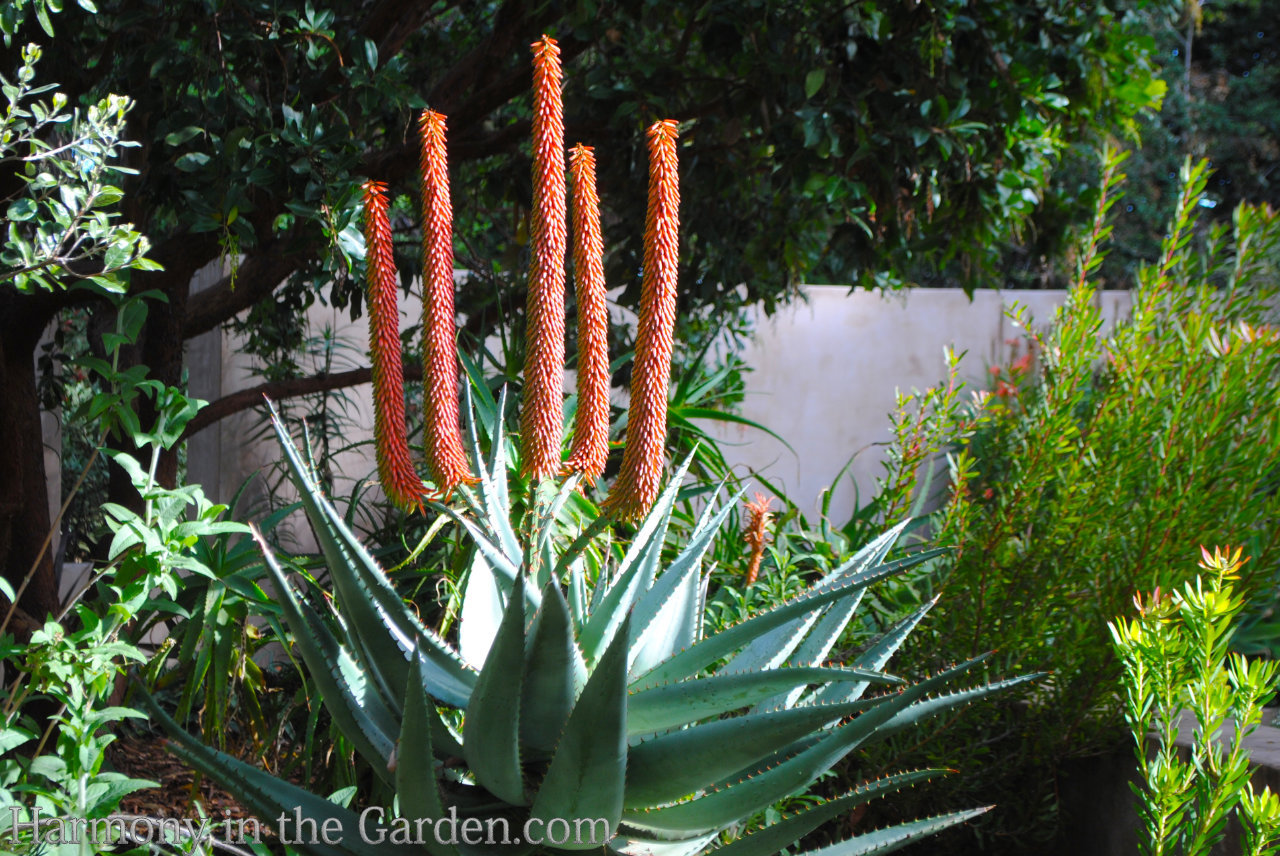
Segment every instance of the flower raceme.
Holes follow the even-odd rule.
[[[424,486],[412,463],[406,435],[402,364],[397,294],[397,275],[394,262],[385,183],[370,181],[364,184],[364,230],[366,242],[367,292],[375,421],[376,457],[380,481],[388,498],[397,506],[410,510],[420,507],[425,495]]]
[[[540,480],[564,471],[581,473],[591,483],[602,475],[608,454],[609,404],[608,313],[605,298],[603,251],[593,149],[579,144],[570,155],[573,189],[575,286],[578,310],[578,411],[570,457],[562,464],[566,225],[566,179],[559,51],[555,40],[545,36],[533,45],[534,84],[532,245],[527,313],[527,341],[521,428],[522,470]],[[649,178],[642,284],[626,446],[619,475],[603,511],[625,521],[643,516],[658,496],[665,457],[667,397],[675,324],[679,197],[675,121],[663,120],[648,128]],[[444,115],[427,110],[420,117],[424,288],[424,432],[427,469],[441,499],[473,478],[463,450],[459,420],[450,206]],[[387,496],[405,510],[419,509],[428,496],[410,458],[406,435],[394,260],[384,184],[365,184],[365,217],[378,469]]]
[[[472,477],[463,447],[458,408],[458,372],[456,350],[452,238],[452,217],[447,164],[445,116],[425,109],[420,117],[423,239],[423,275],[424,443],[428,473],[442,496],[447,496],[458,484],[471,481]]]
[[[620,473],[604,508],[621,519],[635,519],[644,514],[658,496],[661,481],[666,437],[667,399],[676,311],[676,285],[678,262],[678,215],[679,197],[676,143],[678,132],[675,121],[662,120],[648,128],[649,170],[649,189],[643,259],[643,273],[626,442]]]
[[[423,321],[424,445],[428,472],[441,499],[448,496],[457,485],[472,480],[462,444],[458,407],[451,230],[452,220],[446,157],[445,116],[425,110],[420,117],[422,193],[424,302]],[[406,435],[401,349],[394,263],[385,184],[369,181],[364,186],[365,231],[367,256],[370,345],[375,406],[376,452],[380,479],[390,501],[410,511],[420,507],[427,494],[411,461]]]
[[[523,472],[536,478],[552,477],[561,470],[563,411],[566,222],[564,132],[559,49],[554,39],[545,36],[533,45],[533,168],[531,234],[532,246],[527,299],[527,334],[521,430]]]
[[[586,482],[593,483],[603,472],[608,455],[609,433],[609,393],[610,377],[607,341],[608,322],[603,265],[603,240],[601,235],[599,201],[596,191],[595,160],[592,148],[579,144],[570,151],[570,169],[572,177],[573,249],[578,326],[577,394],[578,401],[573,442],[565,467],[567,471],[582,473]]]

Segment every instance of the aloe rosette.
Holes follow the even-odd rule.
[[[737,498],[703,513],[675,558],[661,567],[663,546],[685,467],[676,472],[617,563],[589,582],[581,554],[595,529],[565,531],[565,504],[574,494],[577,476],[540,497],[522,542],[513,525],[507,489],[507,440],[495,419],[489,460],[482,460],[473,418],[470,439],[479,483],[459,490],[469,509],[434,508],[459,520],[478,546],[463,603],[458,649],[421,624],[321,490],[280,422],[273,422],[291,475],[322,547],[339,613],[337,634],[293,588],[268,547],[262,548],[298,651],[335,722],[394,798],[402,818],[508,817],[516,830],[524,820],[603,820],[608,825],[608,853],[684,856],[702,852],[762,809],[804,789],[851,750],[932,716],[1028,679],[1030,675],[939,695],[941,688],[978,666],[981,656],[911,686],[884,671],[885,664],[933,603],[893,628],[846,666],[823,663],[870,585],[937,555],[933,550],[885,562],[903,526],[882,535],[795,598],[718,632],[703,634],[707,579],[701,561]],[[224,785],[263,819],[299,813],[320,825],[332,817],[348,832],[358,826],[357,814],[200,743],[171,724],[177,754]],[[941,774],[941,770],[920,770],[882,778],[718,847],[722,856],[769,856],[861,803]],[[562,852],[603,846],[572,841],[553,847],[440,844],[430,835],[419,844],[374,843],[349,833],[339,843],[301,842],[301,851],[322,855],[425,852],[432,854]],[[924,819],[860,835],[812,853],[829,856],[885,852],[986,811],[981,808]]]

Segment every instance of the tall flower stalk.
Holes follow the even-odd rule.
[[[546,36],[533,44],[533,175],[531,233],[532,249],[528,287],[526,352],[521,423],[523,473],[538,478],[552,477],[560,471],[563,427],[563,399],[566,221],[564,135],[561,89],[562,73],[556,41]]]
[[[423,277],[424,441],[427,469],[440,494],[446,497],[458,484],[471,480],[471,473],[463,447],[459,416],[452,241],[452,215],[447,164],[445,115],[424,109],[420,118],[421,153],[420,158],[423,235]]]
[[[678,132],[675,121],[661,120],[648,128],[649,172],[648,204],[644,240],[643,273],[625,450],[620,472],[605,507],[612,515],[625,520],[638,518],[645,513],[658,496],[662,475],[666,436],[667,400],[676,313],[676,290],[678,259],[678,217],[679,197],[676,143]]]
[[[565,468],[569,471],[582,473],[587,483],[593,483],[603,472],[608,455],[609,435],[609,399],[608,312],[606,304],[599,202],[596,190],[595,158],[591,147],[579,144],[570,151],[570,169],[572,178],[573,250],[577,310],[577,338],[578,342],[577,387],[578,401],[573,442]]]
[[[364,230],[366,242],[367,294],[370,335],[371,370],[375,413],[375,446],[379,476],[388,499],[401,508],[412,510],[421,506],[425,495],[424,485],[411,460],[405,429],[405,406],[397,292],[397,275],[394,260],[385,183],[370,181],[364,184]]]

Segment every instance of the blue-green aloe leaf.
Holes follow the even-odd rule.
[[[472,556],[467,576],[459,619],[458,640],[460,653],[463,659],[474,668],[479,669],[484,666],[506,609],[510,591],[509,586],[504,592],[490,564],[478,550]]]
[[[344,649],[310,607],[296,597],[269,547],[255,528],[251,530],[261,549],[298,649],[319,689],[326,707],[338,725],[382,779],[389,781],[391,777],[387,767],[392,754],[394,736],[397,732],[394,714],[377,692],[369,678],[357,665],[348,651]]]
[[[854,682],[902,683],[900,679],[891,675],[859,669],[810,667],[784,667],[753,672],[722,673],[659,686],[631,693],[628,706],[629,728],[632,734],[644,734],[678,727],[682,725],[752,706],[764,698],[799,687],[815,684],[847,685]]]
[[[864,782],[848,793],[792,815],[738,839],[714,851],[715,856],[775,856],[827,821],[846,814],[852,809],[871,800],[944,774],[949,771],[938,769],[928,769],[886,776],[874,781]]]
[[[892,627],[861,654],[852,665],[858,668],[878,670],[884,666],[922,619],[938,601],[937,596]],[[852,701],[860,697],[868,685],[864,683],[851,686],[830,686],[818,691],[812,699],[816,702]]]
[[[854,576],[838,585],[819,591],[811,591],[703,639],[694,645],[680,652],[633,681],[633,686],[638,688],[686,678],[695,675],[705,668],[779,627],[828,604],[853,595],[875,582],[898,571],[883,565]]]
[[[524,663],[524,674],[520,712],[520,733],[523,743],[533,750],[550,754],[559,740],[579,692],[585,685],[587,678],[586,666],[574,640],[568,606],[557,584],[553,581],[544,586],[541,607],[531,628]]]
[[[173,739],[167,747],[193,768],[215,779],[255,814],[262,818],[294,817],[296,812],[306,819],[313,819],[319,829],[327,819],[335,819],[342,832],[340,844],[330,845],[320,840],[299,842],[298,851],[309,856],[412,856],[414,849],[406,846],[377,846],[364,842],[358,834],[360,820],[356,814],[323,798],[228,755],[208,747],[185,732],[144,692],[139,697],[151,716]]]
[[[409,674],[409,658],[415,647],[422,647],[432,668],[431,692],[442,702],[465,708],[476,676],[449,645],[421,624],[387,580],[384,572],[343,521],[312,478],[273,408],[272,424],[309,521],[314,530],[357,643],[354,654],[371,673],[387,697],[396,699]]]
[[[620,631],[606,650],[578,698],[533,804],[531,817],[545,823],[555,818],[574,819],[604,819],[608,821],[611,835],[616,831],[622,812],[627,762],[627,721],[626,686],[628,625],[625,619]],[[564,849],[594,849],[586,842],[559,845]]]
[[[667,807],[625,811],[624,819],[628,825],[667,834],[695,834],[721,828],[739,818],[755,812],[789,795],[799,792],[851,750],[875,736],[878,728],[888,722],[900,711],[987,659],[985,655],[967,661],[897,693],[864,701],[871,706],[850,721],[837,726],[816,739],[808,737],[759,764],[745,769],[710,788],[704,795]]]
[[[519,540],[511,524],[511,511],[507,485],[507,468],[504,431],[506,404],[506,389],[502,391],[493,422],[490,465],[486,468],[478,436],[477,415],[469,383],[466,387],[468,422],[473,459],[478,473],[481,502],[472,505],[482,512],[480,519],[493,538],[496,547],[511,566],[517,566],[521,563],[522,551]],[[464,495],[470,497],[469,489]]]
[[[807,749],[750,777],[717,787],[701,796],[669,806],[625,811],[622,819],[630,827],[664,836],[690,836],[717,831],[786,797],[801,791],[865,738],[865,734],[852,728],[857,719],[831,731]]]
[[[1033,673],[1003,680],[995,681],[972,688],[956,691],[916,702],[899,712],[877,729],[877,738],[885,737],[928,718],[956,707],[973,703],[994,693],[1037,680],[1045,676],[1045,673]]]
[[[437,819],[444,817],[444,808],[435,771],[435,755],[432,738],[433,720],[438,718],[432,700],[425,690],[425,683],[428,678],[427,663],[421,652],[415,652],[417,679],[411,678],[407,684],[402,726],[396,750],[395,783],[400,815],[412,819],[426,818]],[[436,841],[435,835],[426,835],[422,843],[433,856],[456,856],[456,848]]]
[[[519,742],[520,700],[525,647],[523,577],[517,579],[514,591],[486,662],[476,682],[464,727],[464,748],[466,761],[482,786],[509,804],[526,805],[527,801],[524,791]]]
[[[710,546],[716,533],[740,496],[741,491],[713,515],[711,505],[703,512],[686,545],[652,586],[639,597],[633,609],[632,622],[633,641],[630,656],[630,669],[633,676],[645,673],[680,650],[691,646],[696,642],[701,623],[700,600],[701,589],[699,571],[703,557]]]
[[[548,499],[539,499],[536,510],[535,535],[530,544],[530,554],[525,556],[525,566],[530,568],[533,581],[539,587],[544,587],[552,576],[555,563],[552,549],[558,518],[568,500],[574,493],[581,481],[581,476],[576,474],[565,479],[552,496]]]
[[[882,829],[815,850],[806,851],[802,856],[865,856],[887,854],[952,826],[965,822],[990,810],[992,806],[979,808],[926,818]]]
[[[777,664],[786,660],[799,645],[818,616],[813,613],[807,613],[771,632],[767,638],[759,639],[733,659],[728,668],[747,670]],[[869,555],[865,547],[859,554],[865,558],[860,562],[851,559],[825,577],[811,589],[810,593],[819,593],[854,581],[876,580],[893,575],[948,551],[944,549],[928,550],[887,563],[872,563],[872,559],[881,554],[874,551]],[[881,545],[887,550],[888,543]],[[866,589],[865,584],[857,590]]]
[[[581,557],[569,564],[569,602],[576,634],[585,623],[589,599],[583,567],[584,563]]]
[[[865,591],[861,591],[847,600],[832,604],[824,610],[812,629],[791,653],[788,662],[795,666],[817,665],[823,662],[859,606]],[[788,692],[763,701],[759,706],[760,711],[778,707],[791,707],[798,701],[805,689],[797,686]]]
[[[853,714],[871,703],[857,702],[846,705],[813,706],[721,719],[656,736],[630,748],[627,765],[625,808],[633,808],[674,802],[717,778],[733,773],[777,751],[793,741]]]
[[[905,530],[914,522],[910,519],[903,521],[877,536],[857,551],[848,559],[822,577],[816,585],[821,586],[833,584],[847,577],[864,571],[868,568],[881,563]]]
[[[598,603],[592,603],[591,611],[579,637],[580,645],[589,664],[594,663],[609,644],[621,623],[629,614],[638,597],[653,585],[673,507],[682,481],[691,463],[691,457],[683,463],[646,516],[618,567],[615,578]]]

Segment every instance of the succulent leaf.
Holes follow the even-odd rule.
[[[458,640],[460,653],[464,660],[478,670],[484,666],[502,621],[509,595],[509,588],[505,596],[491,565],[477,548],[472,556],[466,580],[459,619]]]
[[[478,436],[477,423],[479,419],[476,406],[471,393],[472,383],[466,386],[468,413],[468,426],[472,453],[479,475],[482,502],[479,506],[479,520],[511,565],[519,564],[522,554],[521,546],[511,522],[511,510],[507,482],[506,440],[504,430],[506,407],[506,389],[502,390],[494,412],[491,434],[491,461],[486,470]]]
[[[902,683],[901,679],[888,674],[859,669],[808,667],[785,667],[751,672],[720,673],[645,689],[631,694],[629,702],[629,727],[632,734],[644,734],[673,728],[754,705],[762,699],[777,693],[817,683],[843,687],[855,682]]]
[[[905,640],[910,633],[937,602],[936,597],[907,617],[899,622],[871,645],[855,661],[852,665],[858,668],[877,669],[882,668]],[[858,684],[851,687],[842,687],[830,686],[818,691],[812,700],[819,703],[857,699],[866,689],[868,684]]]
[[[627,825],[642,831],[661,835],[690,837],[718,830],[803,789],[866,738],[865,729],[854,729],[856,719],[832,730],[806,749],[775,765],[760,769],[750,777],[736,777],[732,784],[727,783],[690,800],[659,808],[628,810],[622,816]]]
[[[684,548],[649,589],[640,595],[632,611],[632,631],[636,638],[632,645],[629,670],[633,676],[643,674],[684,648],[692,646],[697,640],[702,621],[700,604],[701,582],[698,572],[703,558],[719,528],[732,510],[740,493],[714,513],[710,504],[702,513]]]
[[[846,794],[806,809],[738,839],[714,851],[715,856],[774,856],[829,820],[847,813],[853,808],[877,798],[949,772],[941,769],[927,769],[887,776],[860,785]]]
[[[411,676],[405,688],[405,710],[396,755],[395,784],[401,816],[412,819],[423,818],[437,819],[445,815],[437,778],[434,772],[435,754],[432,742],[432,720],[435,716],[434,705],[425,688],[427,676],[426,661],[420,652],[415,652],[416,676]],[[433,856],[457,856],[456,848],[436,841],[434,836],[425,836],[424,844]]]
[[[823,611],[812,629],[792,652],[786,662],[798,666],[817,665],[823,662],[861,603],[865,590],[846,600],[831,605]],[[804,688],[796,688],[783,695],[766,700],[759,705],[759,709],[768,709],[776,707],[791,707],[799,701],[804,692]]]
[[[511,805],[527,805],[522,771],[519,738],[520,704],[525,644],[524,577],[519,577],[488,656],[474,687],[464,726],[464,750],[466,760],[482,786]]]
[[[166,746],[193,768],[215,779],[231,789],[249,810],[261,818],[294,817],[296,812],[303,818],[314,819],[319,825],[329,818],[336,818],[342,830],[353,831],[359,828],[357,814],[218,750],[212,749],[189,735],[161,709],[147,693],[141,691],[138,696],[152,719],[173,739]],[[345,837],[339,845],[329,845],[320,840],[300,845],[300,852],[313,856],[411,856],[412,850],[407,847],[384,848],[365,843],[357,836]]]
[[[609,821],[611,834],[616,830],[622,813],[628,752],[627,747],[626,658],[628,629],[626,620],[593,671],[574,706],[545,777],[534,800],[531,817],[547,821],[553,818],[601,818]],[[587,849],[586,845],[563,844],[565,849]]]
[[[724,669],[728,671],[749,671],[765,668],[776,668],[788,661],[792,654],[813,628],[820,617],[830,609],[830,605],[811,610],[799,617],[758,637],[738,653],[731,657]],[[850,599],[860,596],[862,591],[851,593]]]
[[[705,668],[797,617],[862,590],[884,576],[878,573],[868,573],[843,584],[820,591],[811,591],[703,639],[691,647],[680,652],[633,681],[634,687],[643,687],[686,678],[695,675]]]
[[[557,583],[549,582],[543,589],[542,604],[529,633],[528,649],[525,656],[521,709],[520,734],[522,742],[529,748],[549,756],[560,738],[579,691],[586,685],[587,668],[574,640],[569,608]]]
[[[877,536],[857,551],[853,555],[822,577],[816,585],[822,586],[830,584],[881,563],[889,551],[913,521],[909,519],[903,521]]]
[[[525,567],[529,569],[534,583],[540,587],[545,586],[551,578],[556,563],[552,552],[553,542],[557,527],[557,519],[570,497],[574,496],[581,480],[580,475],[572,475],[565,479],[549,500],[544,501],[544,492],[539,490],[539,500],[536,511],[535,537],[530,540],[530,552],[525,559]]]
[[[691,455],[681,465],[667,487],[650,509],[618,567],[614,581],[605,591],[599,602],[592,604],[589,616],[580,636],[581,645],[589,663],[593,662],[610,642],[624,616],[628,614],[639,596],[653,585],[672,511],[684,478],[692,461]]]
[[[1044,673],[1035,673],[992,682],[973,688],[949,693],[917,702],[898,713],[887,722],[877,729],[877,737],[885,737],[932,716],[986,697],[996,692],[1002,691],[1044,677]]]
[[[430,662],[432,695],[444,703],[465,707],[476,675],[449,645],[420,623],[387,581],[385,573],[351,531],[311,477],[290,437],[272,407],[272,425],[282,449],[289,474],[299,492],[304,511],[315,533],[338,593],[349,613],[351,627],[362,641],[355,652],[362,665],[374,672],[383,689],[395,694],[409,676],[408,659],[416,645],[421,647]]]
[[[387,768],[393,751],[393,740],[396,733],[394,715],[374,689],[367,675],[362,673],[347,650],[343,648],[309,607],[297,598],[270,550],[255,529],[253,533],[263,553],[286,619],[294,631],[295,642],[335,721],[365,756],[376,760],[372,766],[380,778],[389,781],[391,776]]]
[[[932,835],[946,828],[965,822],[990,810],[992,806],[956,812],[922,819],[882,829],[815,850],[805,852],[802,856],[866,856],[890,853],[913,842]]]
[[[866,703],[857,702],[845,705],[814,706],[720,719],[663,734],[632,746],[628,755],[625,806],[631,808],[674,802],[716,779],[744,768],[800,738],[867,707]]]

